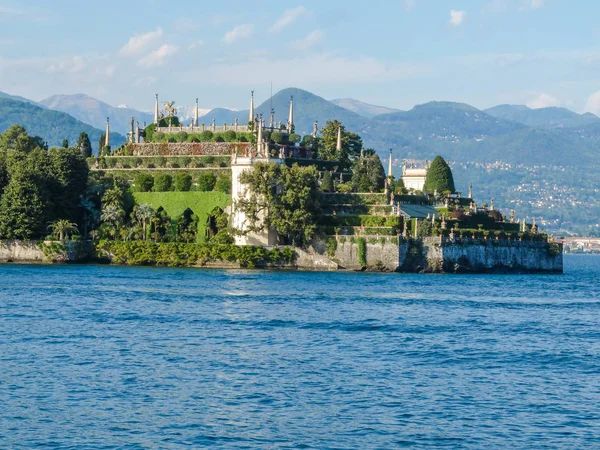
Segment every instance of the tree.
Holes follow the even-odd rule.
[[[139,173],[134,179],[134,184],[137,191],[142,192],[150,192],[154,185],[154,179],[151,174],[145,173]]]
[[[438,155],[431,164],[426,177],[424,188],[428,193],[433,193],[437,190],[438,193],[445,194],[455,193],[455,187],[452,172],[450,168],[444,159]]]
[[[224,192],[222,193],[230,194],[232,189],[232,180],[230,176],[229,176],[222,175],[218,177],[214,187],[214,190],[218,192]]]
[[[98,154],[99,156],[104,153],[103,152],[105,145],[106,140],[106,136],[104,133],[100,136],[99,141],[98,150]]]
[[[180,238],[185,242],[192,242],[196,240],[198,227],[198,216],[188,207],[183,213],[177,220],[177,225]]]
[[[22,239],[26,240],[40,235],[44,227],[44,205],[41,199],[40,190],[34,177],[22,168],[17,173],[13,173],[10,180],[3,193],[0,203],[0,237],[7,239]]]
[[[361,137],[357,134],[346,131],[344,126],[338,120],[328,120],[320,132],[322,137],[318,140],[318,149],[320,158],[326,160],[335,160],[340,161],[342,167],[350,167],[352,161],[358,157],[363,146]],[[338,132],[341,127],[342,133],[342,148],[340,152],[336,150],[338,138]]]
[[[155,216],[155,212],[151,205],[143,204],[138,206],[136,205],[133,212],[134,217],[142,227],[142,232],[143,240],[146,240],[147,232],[147,225],[151,219]]]
[[[176,190],[180,192],[186,192],[190,191],[192,184],[192,176],[186,173],[180,173],[175,176],[175,180],[174,181]]]
[[[67,139],[63,139],[62,144],[62,148],[69,148],[69,143]]]
[[[321,182],[321,190],[324,192],[333,192],[334,188],[333,179],[330,171],[325,171]]]
[[[317,180],[318,174],[317,170],[314,166],[302,167],[295,164],[291,167],[283,166],[272,163],[257,163],[251,171],[243,172],[240,176],[240,182],[248,186],[248,196],[237,201],[234,207],[246,215],[246,232],[259,232],[273,227],[281,237],[294,245],[302,245],[311,240],[316,231],[316,221],[320,212],[319,189]]]
[[[76,224],[64,219],[62,219],[55,222],[48,226],[48,228],[51,232],[55,238],[62,242],[64,241],[66,237],[79,233],[79,231]]]
[[[87,158],[92,156],[92,148],[88,134],[84,132],[82,132],[79,136],[77,144],[77,149]]]
[[[198,178],[198,190],[204,192],[208,192],[213,191],[217,180],[216,176],[213,172],[209,171],[204,171]]]
[[[385,187],[385,173],[379,156],[373,151],[366,151],[364,158],[355,160],[353,169],[353,173],[351,183],[355,192],[380,192]]]
[[[167,174],[157,174],[154,179],[154,185],[153,190],[156,192],[165,192],[170,191],[172,184],[172,179],[171,175]]]

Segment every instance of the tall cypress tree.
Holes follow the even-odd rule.
[[[79,136],[77,144],[77,147],[82,154],[87,158],[92,156],[92,148],[90,140],[88,135],[84,132],[82,132]]]
[[[455,186],[451,169],[443,158],[438,155],[431,164],[425,181],[424,190],[430,193],[434,193],[437,189],[438,193],[455,193]]]

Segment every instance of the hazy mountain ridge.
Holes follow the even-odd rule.
[[[103,131],[80,121],[63,112],[43,108],[32,103],[6,98],[0,98],[0,132],[4,132],[13,125],[22,125],[30,135],[40,136],[51,146],[59,146],[65,138],[72,144],[76,143],[80,133],[85,132],[89,135],[93,148],[97,151],[99,139]],[[125,141],[124,137],[116,133],[111,133],[112,146],[119,146]]]
[[[50,109],[66,113],[83,122],[89,124],[98,129],[104,129],[106,125],[106,118],[110,117],[111,125],[111,129],[118,133],[125,135],[129,132],[131,118],[135,117],[142,127],[145,122],[149,124],[153,122],[154,118],[152,114],[146,113],[129,108],[115,107],[89,96],[82,94],[77,94],[73,95],[57,95],[46,98],[39,103]]]
[[[379,115],[399,112],[401,111],[397,109],[369,104],[361,101],[349,98],[342,99],[338,99],[330,100],[331,103],[353,112],[367,118],[372,118]]]

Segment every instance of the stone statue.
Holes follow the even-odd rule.
[[[167,114],[172,117],[176,115],[177,113],[177,111],[175,107],[174,108],[175,101],[170,102],[166,102],[165,100],[163,107]]]
[[[318,129],[318,121],[315,121],[314,124],[313,128],[313,132],[312,136],[315,138],[317,137]]]

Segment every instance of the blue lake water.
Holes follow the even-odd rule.
[[[304,448],[384,449],[395,448],[600,448],[600,256],[566,256],[566,275],[515,276],[499,275],[469,276],[190,270],[83,266],[0,266],[0,448]]]

